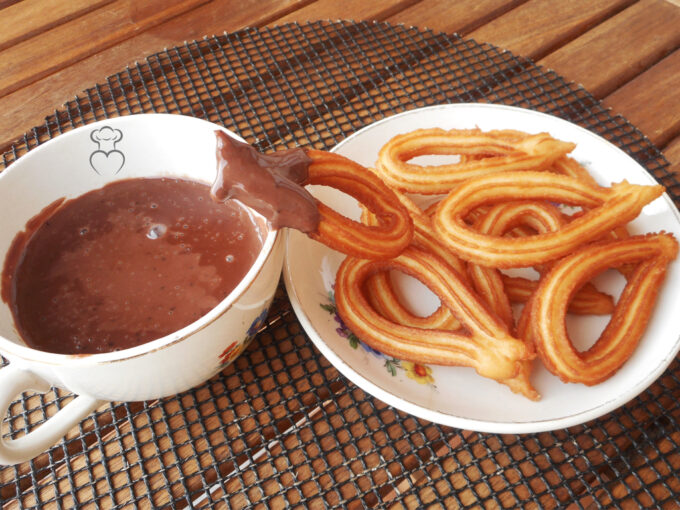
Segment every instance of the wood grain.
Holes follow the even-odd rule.
[[[270,24],[277,25],[294,21],[300,23],[321,20],[329,20],[347,19],[347,13],[351,13],[351,19],[355,21],[370,20],[381,20],[417,1],[417,0],[344,0],[340,2],[336,0],[318,0],[277,19]]]
[[[133,0],[119,0],[105,9],[100,9],[58,26],[49,31],[39,38],[32,38],[16,44],[0,53],[0,96],[5,95],[48,75],[53,72],[95,54],[128,38],[134,34],[171,18],[210,0],[150,0],[138,3]]]
[[[663,147],[673,138],[680,135],[680,86],[672,70],[680,68],[680,49],[676,51],[605,98],[604,104],[625,116],[628,120],[645,134],[655,145]]]
[[[680,10],[663,0],[642,0],[609,19],[537,62],[582,85],[597,98],[601,98],[610,93],[680,46]]]
[[[220,34],[226,31],[234,31],[247,26],[261,26],[299,6],[304,0],[246,0],[235,3],[231,0],[212,0],[209,4],[201,6],[185,14],[137,34],[79,62],[69,65],[5,97],[0,97],[0,152],[33,126],[40,124],[46,115],[87,88],[101,82],[103,78],[114,74],[155,52],[181,44],[188,40],[200,39],[207,35]]]
[[[219,391],[201,389],[191,394],[201,402],[174,399],[127,405],[128,414],[100,414],[69,433],[82,439],[61,452],[40,455],[35,461],[0,471],[0,501],[18,497],[11,478],[20,477],[20,497],[2,508],[76,506],[95,507],[210,507],[218,499],[236,509],[258,504],[278,508],[303,504],[312,509],[330,506],[412,508],[427,506],[492,505],[509,508],[535,502],[534,508],[586,507],[625,502],[650,504],[649,493],[663,497],[668,478],[659,482],[658,452],[677,451],[678,433],[636,453],[648,434],[619,429],[615,420],[575,438],[564,431],[524,438],[509,437],[505,448],[469,432],[442,434],[439,427],[428,428],[421,447],[407,447],[406,431],[386,417],[395,411],[380,406],[359,410],[353,403],[369,406],[363,396],[348,398],[344,387],[314,396],[303,385],[305,373],[292,374],[296,383],[270,382],[260,373],[254,375],[270,399],[286,403],[262,413],[265,401],[251,402],[247,381],[236,378],[234,384]],[[680,177],[680,86],[680,0],[576,0],[569,2],[538,0],[347,0],[163,0],[94,0],[90,1],[0,0],[0,94],[0,149],[44,121],[44,117],[88,87],[158,51],[225,31],[323,19],[381,20],[467,36],[536,60],[594,93],[614,115],[622,114],[663,150],[673,172]],[[335,117],[351,110],[358,128],[374,113],[359,110],[373,95],[386,94],[396,106],[406,95],[417,104],[421,93],[449,97],[439,92],[455,80],[455,68],[416,84],[404,83],[404,75],[386,79],[368,90],[347,92],[346,103],[320,104],[322,98],[300,98],[296,106],[313,120],[311,126],[339,133]],[[289,82],[313,72],[314,62],[304,61],[260,78],[260,85],[284,96],[276,81]],[[283,144],[314,144],[305,128],[284,135]],[[448,48],[408,64],[434,68]],[[478,79],[493,82],[493,71],[480,67]],[[381,447],[365,456],[369,436]],[[371,429],[375,413],[380,413],[384,428]],[[197,94],[223,94],[223,90],[198,88]],[[266,115],[266,105],[255,105],[255,115]],[[40,419],[39,412],[28,412],[26,420]],[[644,412],[636,422],[655,421]],[[382,63],[368,58],[367,63],[380,68]],[[276,117],[263,121],[275,127]],[[238,98],[226,98],[230,107]],[[668,412],[656,409],[650,416]]]
[[[669,170],[672,172],[680,179],[680,137],[676,137],[668,143],[664,149],[664,155],[670,164]]]
[[[16,466],[14,470],[0,470],[0,484],[4,486],[0,490],[0,501],[7,500],[17,495],[11,483],[13,479],[21,492],[28,491],[32,496],[28,496],[29,500],[35,494],[30,491],[31,483],[53,483],[54,479],[52,475],[55,466],[61,466],[66,462],[65,456],[76,458],[83,454],[83,449],[90,448],[97,442],[97,435],[106,437],[114,429],[113,422],[124,419],[123,410],[119,407],[113,407],[109,408],[110,404],[104,404],[96,413],[86,419],[66,435],[64,439],[67,443],[64,448],[58,448],[50,452],[46,452],[33,459],[31,463],[23,463]],[[45,402],[49,402],[48,415],[54,414],[56,410],[52,402],[55,398],[51,391],[43,396]],[[142,403],[129,403],[128,408],[132,413],[141,411]],[[37,395],[28,399],[27,405],[39,408],[40,402],[32,402],[33,398],[38,399]],[[70,393],[64,390],[58,390],[57,395],[71,397]],[[63,407],[70,398],[62,402]],[[95,428],[99,430],[99,434],[94,433]]]
[[[47,501],[60,500],[67,491],[60,489],[58,481],[67,479],[70,472],[77,487],[93,485],[96,480],[107,478],[110,483],[94,488],[95,494],[86,492],[75,503],[80,504],[103,499],[107,506],[131,504],[135,497],[134,492],[150,490],[149,503],[154,509],[169,505],[175,508],[193,507],[195,502],[187,499],[188,492],[194,500],[201,500],[202,478],[216,483],[218,476],[223,484],[237,478],[253,464],[267,461],[269,451],[275,449],[282,455],[280,440],[272,441],[277,434],[285,438],[289,434],[294,442],[295,431],[322,416],[323,401],[329,401],[330,393],[322,387],[319,398],[307,393],[301,396],[307,411],[302,413],[288,406],[289,418],[284,409],[263,435],[254,431],[257,425],[257,413],[264,403],[248,402],[248,394],[233,387],[229,394],[213,400],[208,387],[203,387],[190,394],[137,406],[137,412],[127,421],[120,423],[106,434],[86,453],[74,454],[54,470],[54,475],[42,479],[38,491],[27,491],[21,499],[22,507],[42,506]],[[202,419],[197,415],[195,399],[201,401],[201,413],[209,418]],[[336,392],[345,385],[336,383],[330,388]],[[19,508],[18,503],[13,503],[8,509]],[[272,380],[271,392],[276,389]]]
[[[465,34],[489,21],[521,4],[527,0],[464,0],[452,2],[443,2],[439,0],[424,0],[389,17],[387,21],[394,23],[403,23],[410,26],[416,26],[449,33],[456,32]]]
[[[12,5],[5,8],[0,15],[2,22],[2,31],[0,31],[0,51],[14,45],[101,7],[110,4],[116,0],[70,0],[66,2],[56,2],[49,0],[24,0],[20,3]]]
[[[566,2],[546,2],[542,0],[531,0],[492,20],[468,34],[476,40],[489,42],[520,55],[537,59],[542,57],[564,45],[633,3],[636,0],[574,0]]]

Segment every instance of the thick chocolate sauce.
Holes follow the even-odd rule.
[[[106,352],[132,347],[166,335],[193,323],[223,300],[245,275],[261,250],[265,229],[256,225],[249,212],[235,202],[219,203],[211,200],[209,187],[199,183],[175,179],[132,179],[117,182],[47,209],[27,225],[27,231],[18,235],[6,259],[2,279],[2,298],[9,301],[20,334],[29,346],[43,351],[74,354]]]
[[[255,210],[267,218],[273,228],[289,227],[308,233],[316,231],[319,223],[319,213],[314,198],[302,187],[307,179],[307,170],[311,161],[304,150],[299,148],[267,154],[260,153],[250,145],[236,140],[221,131],[216,131],[217,143],[217,176],[211,191],[213,198],[218,201],[235,199]]]

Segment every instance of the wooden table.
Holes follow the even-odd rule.
[[[680,482],[667,472],[679,469],[679,432],[649,440],[652,450],[619,458],[605,451],[599,459],[596,443],[615,433],[614,450],[630,448],[638,436],[610,428],[576,439],[561,433],[543,437],[519,447],[513,440],[461,431],[450,433],[433,426],[401,418],[390,407],[374,403],[372,409],[351,409],[356,388],[343,390],[337,380],[318,394],[319,402],[338,390],[342,397],[334,403],[352,437],[335,439],[319,422],[296,411],[276,425],[295,432],[284,441],[267,444],[270,461],[257,464],[261,450],[252,450],[255,439],[242,430],[240,451],[226,462],[206,447],[221,430],[209,428],[195,416],[220,414],[222,422],[229,422],[217,383],[160,404],[132,403],[99,414],[70,435],[98,447],[83,453],[79,446],[0,472],[0,498],[10,508],[48,503],[70,505],[78,501],[107,507],[135,503],[144,506],[169,504],[205,506],[210,498],[239,508],[262,500],[273,506],[303,504],[319,508],[325,505],[378,506],[392,502],[395,507],[482,505],[486,507],[513,506],[526,501],[549,508],[570,504],[588,507],[611,503],[630,508],[650,502],[644,494],[669,502],[680,492]],[[55,2],[47,0],[0,0],[0,154],[42,122],[85,90],[156,52],[215,34],[231,33],[246,27],[268,27],[319,20],[376,20],[458,34],[507,49],[582,86],[614,114],[624,116],[664,153],[674,174],[680,169],[680,4],[666,0],[576,0],[568,2],[540,0],[373,0],[241,0],[102,0]],[[518,463],[513,475],[504,474],[502,481],[482,464],[467,464],[487,450],[490,464]],[[247,401],[250,381],[238,381],[231,372],[219,383],[232,392],[245,385],[233,413]],[[283,352],[312,364],[305,354],[310,348],[299,331]],[[372,435],[369,420],[358,420],[357,413],[378,415],[388,426]],[[421,450],[407,452],[399,440],[418,429]],[[368,457],[352,460],[369,438],[377,445]],[[288,314],[279,319],[290,334],[298,326]],[[265,390],[283,382],[272,380],[272,373],[261,373]],[[290,386],[306,392],[301,374]],[[314,413],[326,416],[330,409],[321,404]],[[607,471],[606,460],[615,457],[619,463]],[[335,370],[326,361],[319,369],[324,372]],[[340,440],[342,455],[331,444]],[[13,477],[21,493],[12,488]],[[579,447],[589,454],[578,456]],[[623,471],[626,479],[615,479]]]
[[[0,18],[3,28],[0,38],[0,152],[56,108],[91,85],[154,52],[195,39],[249,27],[273,26],[284,23],[326,19],[382,20],[468,36],[530,58],[587,89],[615,113],[626,117],[663,151],[674,172],[680,171],[680,51],[680,6],[677,0],[578,0],[566,2],[541,0],[467,0],[452,2],[440,0],[344,0],[270,0],[254,1],[214,0],[73,0],[56,5],[48,0],[0,0]]]

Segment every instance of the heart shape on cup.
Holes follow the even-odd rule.
[[[90,159],[90,163],[92,167],[99,175],[106,176],[112,176],[117,174],[122,168],[125,162],[125,157],[123,153],[117,150],[110,151],[109,153],[99,150],[92,152]]]

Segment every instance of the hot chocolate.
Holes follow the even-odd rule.
[[[237,140],[221,131],[216,131],[217,147],[217,174],[211,192],[213,198],[218,201],[237,200],[255,210],[266,218],[273,228],[289,227],[308,233],[316,231],[319,223],[320,217],[316,201],[304,187],[308,179],[308,170],[311,160],[304,149],[296,148],[278,151],[268,154],[262,154],[249,144]]]
[[[18,330],[29,347],[49,352],[79,354],[106,352],[132,347],[161,337],[185,327],[205,314],[226,297],[245,275],[261,250],[267,227],[256,222],[249,211],[234,201],[218,203],[211,199],[209,186],[195,182],[171,178],[120,180],[74,199],[53,204],[28,224],[25,231],[16,237],[5,262],[3,273],[2,297],[10,304]]]

